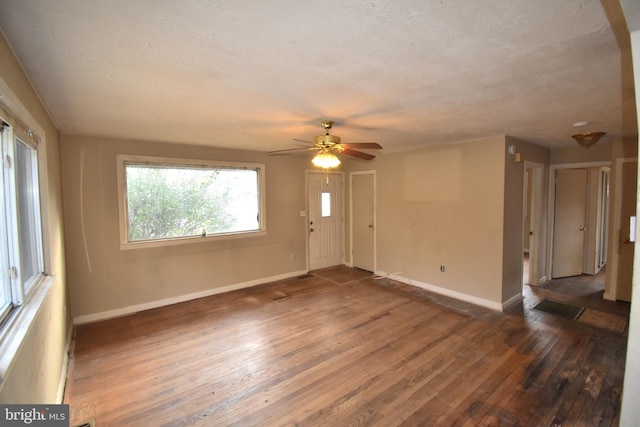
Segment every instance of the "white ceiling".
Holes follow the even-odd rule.
[[[320,122],[327,118],[337,122],[332,131],[346,142],[377,141],[391,151],[506,134],[549,147],[573,146],[574,121],[592,122],[582,130],[607,131],[607,139],[637,135],[633,88],[621,79],[631,71],[621,68],[622,54],[602,4],[617,4],[617,0],[373,0],[366,1],[258,0],[212,1],[208,0],[1,0],[0,26],[61,132],[261,150],[295,148],[292,138],[311,139],[322,132]]]

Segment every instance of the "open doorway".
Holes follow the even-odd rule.
[[[544,282],[546,278],[544,271],[543,241],[544,235],[543,229],[544,225],[543,205],[544,183],[544,165],[539,163],[525,161],[525,173],[523,191],[523,247],[522,258],[523,284],[531,284],[536,285]]]
[[[583,277],[604,290],[604,272],[607,258],[609,211],[609,181],[610,167],[607,161],[581,164],[553,165],[550,171],[549,200],[549,245],[547,268],[548,279],[575,278]],[[569,283],[577,283],[574,279]]]

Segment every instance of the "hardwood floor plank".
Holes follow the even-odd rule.
[[[447,347],[455,343],[444,339],[440,336],[426,335],[420,340],[408,340],[402,336],[402,340],[409,344],[416,344],[409,346],[400,344],[393,349],[397,356],[379,360],[374,371],[370,375],[369,381],[358,387],[351,386],[351,390],[341,396],[330,406],[323,408],[327,410],[323,417],[330,419],[337,417],[341,419],[382,419],[385,415],[379,408],[392,406],[403,402],[401,394],[423,382],[426,378],[434,376],[447,361]],[[301,424],[315,423],[319,419],[307,417]],[[465,320],[465,325],[470,325]]]
[[[93,418],[97,426],[326,425],[380,426],[409,425],[473,426],[496,425],[613,425],[617,424],[627,338],[621,334],[520,309],[504,314],[452,300],[385,279],[374,280],[369,273],[342,267],[317,271],[309,275],[144,312],[122,318],[77,327],[64,402],[70,404],[72,425]]]

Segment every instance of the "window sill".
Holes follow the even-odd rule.
[[[11,368],[27,334],[28,334],[55,280],[55,276],[45,275],[38,284],[22,306],[14,310],[0,332],[0,391],[4,387],[5,379],[7,374]]]
[[[238,232],[201,236],[194,236],[178,238],[139,241],[120,243],[120,249],[123,250],[138,249],[170,246],[194,243],[200,243],[212,241],[217,241],[237,239],[257,237],[265,236],[268,232],[265,230],[255,230],[257,231]]]

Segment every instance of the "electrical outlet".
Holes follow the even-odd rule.
[[[443,265],[440,266],[440,270],[443,274],[445,271],[445,266]]]
[[[293,261],[295,260],[295,255],[293,254],[290,255],[290,260]]]

